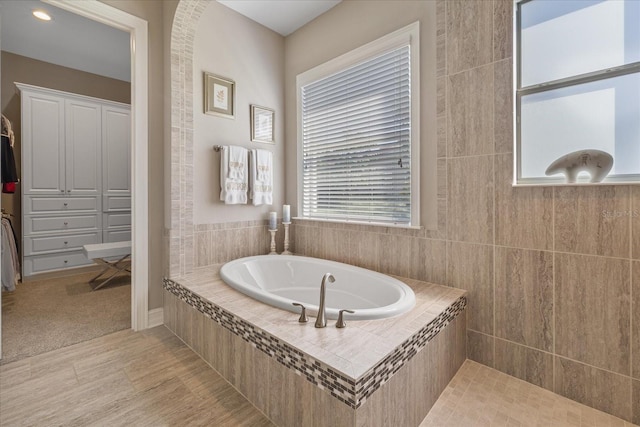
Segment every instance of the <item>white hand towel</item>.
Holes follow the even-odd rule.
[[[236,180],[245,180],[245,171],[247,168],[247,149],[237,146],[229,146],[229,153],[228,172],[227,177]]]
[[[241,174],[242,178],[235,178],[229,177],[229,168],[231,148],[244,153],[237,158],[244,166],[245,170],[247,166],[248,150],[241,147],[235,147],[223,146],[221,150],[220,177],[220,182],[221,190],[219,199],[227,204],[247,204],[247,189],[248,185],[247,178],[248,175],[244,169]]]
[[[272,153],[267,150],[255,149],[250,151],[252,160],[250,171],[251,193],[252,203],[256,206],[264,204],[268,205],[272,205],[273,201],[273,181],[272,168],[273,162],[272,157]]]

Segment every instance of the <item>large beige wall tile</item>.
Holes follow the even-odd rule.
[[[630,292],[629,261],[620,259],[557,253],[554,260],[555,280],[555,314],[556,354],[625,375],[630,375]]]
[[[412,237],[399,235],[391,234],[378,234],[379,244],[379,271],[383,273],[404,277],[408,277],[409,273],[409,267],[410,257],[415,255],[410,254]]]
[[[447,89],[447,125],[448,153],[449,157],[489,154],[494,154],[494,119],[493,112],[494,84],[493,65],[489,64],[481,67],[472,69],[449,77]]]
[[[640,261],[632,261],[632,295],[633,299],[632,304],[632,349],[631,349],[633,358],[632,363],[632,376],[637,379],[640,379]]]
[[[631,234],[632,232],[632,257],[635,259],[640,259],[640,186],[635,185],[631,187],[631,212],[630,212],[632,227]]]
[[[446,283],[446,242],[442,240],[438,240],[417,238],[413,238],[411,244],[409,273],[409,277],[415,279],[443,285]]]
[[[345,230],[330,228],[325,228],[322,232],[322,244],[324,248],[324,252],[326,259],[332,260],[345,263],[349,263],[349,234]]]
[[[493,30],[492,26],[493,16],[493,1],[485,1],[453,0],[446,2],[446,15],[447,23],[446,27],[447,41],[447,66],[449,75],[492,62],[493,54]]]
[[[493,156],[479,156],[449,159],[447,167],[448,184],[447,213],[447,233],[450,240],[493,244],[493,214],[494,210],[493,169]]]
[[[629,421],[631,417],[631,378],[619,375],[556,356],[555,369],[554,392],[571,399]]]
[[[467,357],[472,360],[490,367],[494,367],[494,343],[495,337],[476,332],[471,330],[467,330]]]
[[[513,1],[509,0],[493,0],[493,60],[496,61],[512,56],[512,46],[513,36],[512,32],[513,14]]]
[[[437,117],[436,121],[437,133],[437,158],[445,158],[447,155],[447,116],[448,115],[444,114]]]
[[[448,261],[447,280],[447,285],[468,291],[467,324],[469,329],[493,335],[493,311],[494,306],[493,273],[493,246],[453,242],[447,242]]]
[[[513,160],[511,154],[496,155],[495,168],[495,212],[496,244],[514,247],[547,250],[553,249],[553,190],[548,187],[512,187],[513,167]]]
[[[629,257],[630,238],[629,219],[627,214],[630,210],[629,187],[625,186],[591,186],[587,187],[560,187],[555,190],[555,250],[560,251],[618,257]]]
[[[553,253],[547,252],[535,251],[500,247],[496,247],[495,258],[495,312],[496,336],[505,339],[550,352],[553,348]]]
[[[640,425],[640,380],[635,380],[635,378],[632,382],[632,419],[631,421],[635,424]]]
[[[553,354],[540,351],[496,338],[495,341],[495,369],[543,388],[553,391]]]
[[[436,0],[436,76],[439,77],[446,75],[446,4],[445,0]]]
[[[377,234],[363,231],[349,231],[349,253],[350,251],[349,263],[358,266],[372,270],[377,271],[379,270],[379,239]]]
[[[512,78],[513,72],[513,64],[511,59],[505,59],[494,64],[494,140],[496,153],[512,153],[514,144],[513,123],[514,112],[513,111],[513,82]]]

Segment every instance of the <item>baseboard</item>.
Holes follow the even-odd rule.
[[[151,327],[159,326],[164,324],[163,313],[163,308],[161,307],[159,308],[153,309],[148,311],[148,328],[153,328]]]

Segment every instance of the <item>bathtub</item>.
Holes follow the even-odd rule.
[[[396,316],[410,311],[415,306],[415,294],[410,287],[398,280],[383,274],[341,263],[309,257],[282,255],[263,255],[237,259],[223,265],[219,272],[224,282],[233,288],[255,299],[270,305],[293,312],[299,312],[299,308],[291,304],[295,302],[304,304],[309,314],[316,315],[318,310],[320,286],[323,275],[328,272],[334,274],[335,282],[326,284],[326,313],[328,319],[337,319],[339,309],[355,310],[354,314],[345,313],[345,319],[358,320],[380,319]]]

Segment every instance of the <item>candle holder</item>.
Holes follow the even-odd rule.
[[[291,222],[286,222],[281,223],[283,224],[285,232],[284,241],[284,251],[281,255],[292,255],[292,252],[289,251],[289,227],[291,223]]]
[[[272,229],[269,230],[271,237],[270,250],[269,255],[277,255],[276,249],[275,234],[276,236],[277,229],[271,230]]]

